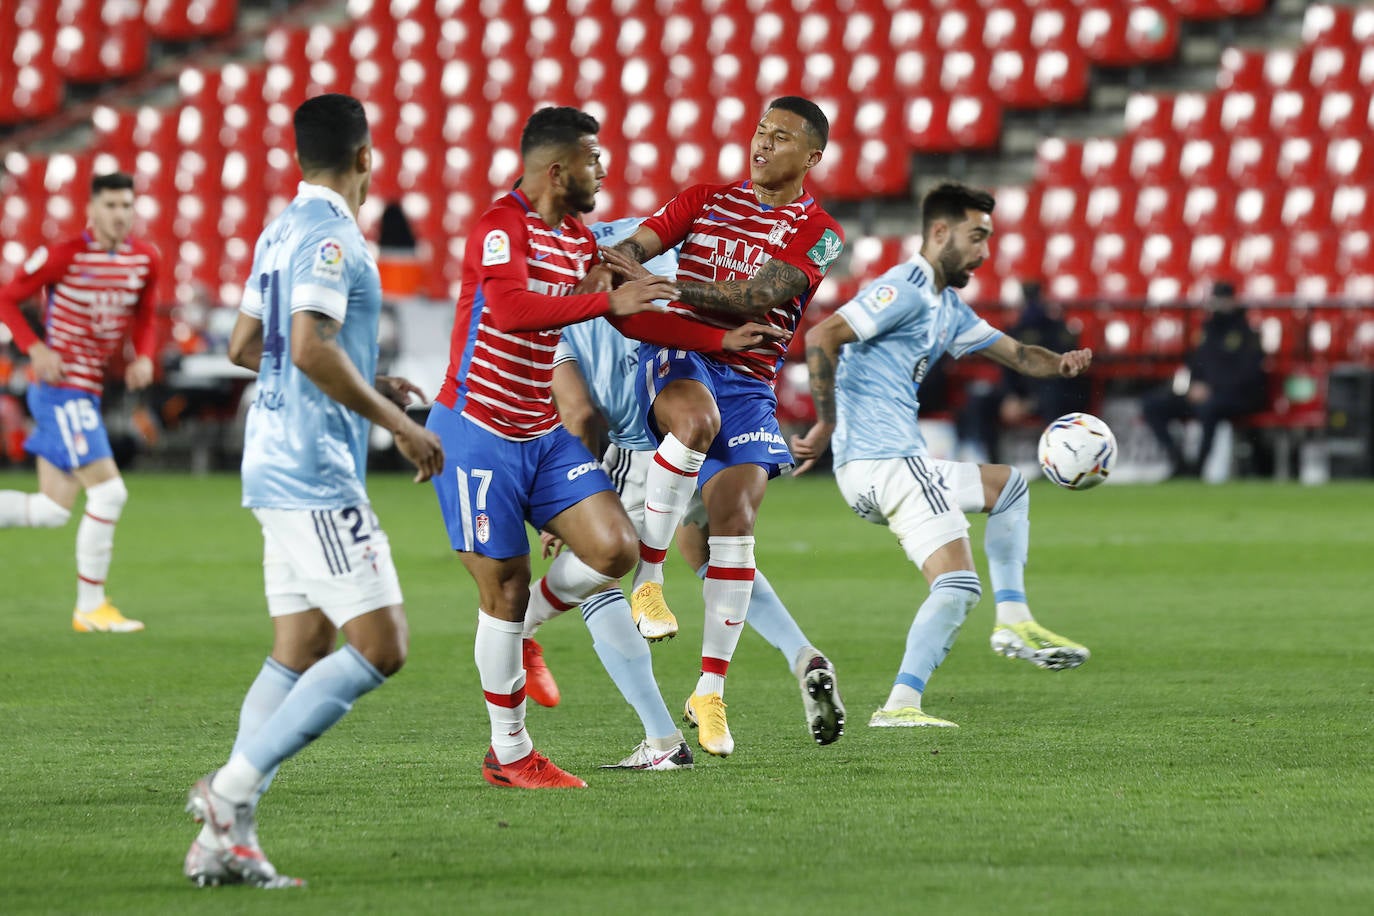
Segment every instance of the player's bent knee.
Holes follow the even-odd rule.
[[[121,478],[117,477],[86,488],[86,511],[96,517],[110,521],[117,520],[128,500],[128,491]]]
[[[71,511],[42,493],[31,495],[28,500],[28,519],[30,527],[41,528],[55,528],[64,526],[70,519]]]
[[[966,613],[974,607],[981,598],[982,593],[981,584],[976,573],[972,569],[945,573],[937,577],[932,584],[931,595],[939,595],[956,604]]]

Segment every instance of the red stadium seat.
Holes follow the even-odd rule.
[[[1179,172],[1179,144],[1175,138],[1143,137],[1135,140],[1131,147],[1130,170],[1131,178],[1139,184],[1167,184],[1177,180]]]
[[[1361,86],[1359,72],[1361,55],[1352,47],[1313,47],[1307,75],[1307,86],[1323,92],[1356,90]]]
[[[1328,230],[1299,232],[1293,236],[1289,250],[1289,271],[1296,277],[1333,274],[1351,269],[1349,264],[1342,266],[1337,262],[1342,254],[1342,246],[1350,237],[1343,238]],[[1364,233],[1366,245],[1368,249],[1368,234]],[[1362,234],[1352,232],[1352,236]]]
[[[1307,185],[1321,183],[1327,181],[1327,143],[1321,136],[1302,136],[1285,139],[1279,148],[1276,166],[1277,177],[1286,185],[1301,184]]]
[[[989,72],[991,68],[991,59],[989,54],[980,48],[946,50],[941,64],[940,85],[941,89],[952,96],[964,95],[978,97],[985,96],[989,90]]]
[[[1083,174],[1083,164],[1084,142],[1052,137],[1041,141],[1037,147],[1036,169],[1035,174],[1036,180],[1043,184],[1057,184],[1068,185],[1078,182]]]
[[[1172,124],[1175,133],[1184,138],[1193,138],[1213,140],[1223,137],[1226,133],[1221,126],[1221,114],[1224,102],[1223,97],[1216,93],[1206,93],[1188,92],[1177,95],[1174,101]]]
[[[1172,0],[1173,9],[1184,19],[1195,20],[1211,20],[1258,14],[1265,10],[1266,0]]]
[[[1126,269],[1134,270],[1139,256],[1139,240],[1135,233],[1126,234],[1108,232],[1095,234],[1092,240],[1090,266],[1099,276],[1114,272],[1119,273]]]
[[[1178,22],[1172,11],[1160,0],[1130,0],[1124,3],[1119,0],[1087,0],[1082,4],[1078,33],[1078,43],[1093,62],[1111,67],[1167,60],[1173,55],[1178,39]]]
[[[1083,141],[1080,170],[1082,178],[1094,186],[1105,186],[1121,187],[1130,183],[1130,162],[1132,145],[1130,140],[1111,138],[1095,138]]]
[[[1063,274],[1092,271],[1093,244],[1086,232],[1057,231],[1050,234],[1046,237],[1040,274],[1048,279]]]
[[[957,148],[949,130],[949,100],[941,94],[909,98],[905,107],[903,121],[907,144],[913,151],[947,152]]]
[[[1175,96],[1136,92],[1128,97],[1125,107],[1124,127],[1127,133],[1144,136],[1168,136],[1175,133],[1173,114],[1176,101]]]
[[[1272,99],[1269,118],[1270,128],[1279,136],[1309,136],[1318,133],[1319,105],[1315,99],[1295,90],[1285,90],[1275,94]]]
[[[1198,234],[1190,237],[1187,269],[1190,274],[1200,277],[1215,277],[1229,274],[1231,259],[1231,236],[1227,234]]]
[[[946,121],[951,139],[955,145],[956,150],[982,150],[995,146],[1002,135],[1002,107],[991,99],[968,95],[949,98],[949,111]]]
[[[1086,190],[1081,188],[1078,183],[1061,185],[1047,185],[1042,188],[1039,211],[1039,224],[1046,232],[1070,229],[1081,226],[1083,222],[1082,216],[1085,204]]]
[[[1221,142],[1208,139],[1195,138],[1187,141],[1183,144],[1179,153],[1179,177],[1191,186],[1199,184],[1214,186],[1229,182],[1227,171],[1227,149]]]
[[[1333,229],[1344,232],[1374,228],[1374,201],[1369,201],[1369,189],[1363,185],[1349,185],[1343,184],[1336,186],[1333,190],[1330,222]]]
[[[1221,104],[1219,127],[1222,132],[1229,135],[1263,136],[1269,134],[1269,114],[1270,98],[1268,94],[1245,91],[1228,91],[1220,94]]]
[[[103,4],[79,0],[75,3],[63,3],[58,8],[59,30],[56,35],[53,59],[62,75],[71,82],[94,83],[136,75],[146,68],[148,57],[148,34],[137,5]]]
[[[1231,266],[1236,276],[1242,276],[1254,272],[1284,272],[1288,271],[1289,255],[1288,234],[1281,232],[1238,235],[1231,250]]]
[[[1331,139],[1326,146],[1326,174],[1331,182],[1343,184],[1374,182],[1374,140],[1353,137]]]
[[[1322,92],[1320,99],[1320,107],[1318,111],[1317,129],[1322,135],[1343,137],[1360,136],[1368,132],[1366,113],[1369,109],[1369,95],[1361,90],[1354,92],[1338,90]]]
[[[1026,279],[1037,279],[1042,276],[1043,243],[1039,232],[1025,233],[1017,230],[1005,231],[998,228],[992,239],[992,272],[998,276]]]
[[[1235,192],[1230,187],[1210,185],[1195,185],[1190,187],[1185,196],[1182,217],[1183,222],[1192,232],[1207,233],[1226,233],[1231,231],[1234,225],[1233,211],[1228,204]]]
[[[994,190],[995,204],[994,221],[997,233],[1013,231],[1033,232],[1038,229],[1037,215],[1039,210],[1040,189],[1036,186],[1002,186]]]
[[[1182,229],[1182,199],[1178,189],[1160,185],[1152,185],[1140,188],[1136,196],[1135,219],[1136,226],[1143,232],[1166,232],[1170,233]]]
[[[1133,186],[1103,185],[1092,189],[1088,194],[1082,217],[1083,225],[1090,230],[1102,232],[1135,232],[1135,195]]]
[[[1279,231],[1282,227],[1282,198],[1272,193],[1270,189],[1251,187],[1241,191],[1236,195],[1234,207],[1237,231],[1241,233],[1267,233]]]
[[[233,28],[237,18],[237,0],[147,0],[144,10],[144,18],[149,30],[154,37],[167,41],[185,41],[228,34]]]
[[[1301,28],[1301,39],[1304,44],[1315,47],[1348,46],[1353,45],[1353,28],[1355,13],[1354,7],[1335,3],[1314,3],[1305,10]]]
[[[1265,187],[1276,181],[1277,169],[1277,149],[1275,143],[1254,137],[1243,136],[1233,139],[1230,145],[1227,164],[1227,171],[1232,180],[1240,187]]]

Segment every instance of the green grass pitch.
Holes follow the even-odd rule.
[[[828,478],[775,482],[760,518],[758,559],[808,634],[835,662],[851,718],[839,743],[818,749],[804,727],[797,685],[782,658],[754,634],[744,636],[726,694],[738,750],[726,761],[699,754],[695,771],[665,774],[600,772],[639,741],[638,723],[604,674],[575,613],[546,626],[541,637],[565,699],[556,709],[531,708],[530,727],[539,748],[590,783],[588,791],[526,793],[489,788],[479,776],[488,728],[472,657],[476,592],[447,547],[430,489],[375,474],[371,494],[393,544],[413,629],[409,666],[284,769],[259,811],[264,845],[280,869],[310,880],[303,891],[195,890],[180,875],[181,858],[195,831],[182,809],[186,787],[227,755],[242,694],[271,644],[260,583],[260,538],[232,477],[133,476],[110,581],[112,597],[149,628],[137,636],[75,635],[70,629],[74,524],[60,531],[0,531],[0,622],[8,649],[0,669],[0,913],[829,913],[1374,913],[1374,675],[1370,591],[1373,486],[1171,485],[1063,493],[1041,482],[1032,488],[1031,605],[1043,623],[1091,646],[1093,659],[1077,671],[1050,673],[990,653],[990,588],[927,693],[926,709],[960,723],[960,730],[868,730],[867,717],[885,697],[925,586],[886,531],[853,518]],[[679,639],[653,647],[656,675],[675,713],[693,685],[700,653],[700,589],[677,559],[666,592],[684,627]],[[31,475],[5,474],[0,487],[32,489]],[[972,531],[981,569],[981,518]]]

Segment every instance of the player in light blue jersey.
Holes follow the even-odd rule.
[[[254,809],[278,767],[335,724],[360,696],[377,687],[403,666],[408,640],[402,597],[386,536],[370,506],[364,484],[367,437],[372,422],[391,430],[401,453],[418,467],[417,482],[442,470],[443,457],[438,438],[405,416],[404,403],[418,388],[399,378],[374,378],[381,297],[379,274],[355,219],[368,189],[372,158],[370,135],[362,104],[348,96],[330,94],[309,99],[294,112],[297,157],[304,179],[293,202],[265,229],[258,242],[239,317],[231,337],[230,359],[258,372],[257,393],[248,415],[242,471],[244,505],[252,509],[263,530],[265,591],[274,629],[273,650],[243,699],[237,736],[228,763],[192,786],[186,808],[204,827],[186,855],[184,872],[195,884],[247,883],[262,887],[294,886],[303,882],[278,874],[258,844]],[[338,631],[346,644],[335,652]]]
[[[994,200],[990,194],[949,183],[929,192],[923,203],[923,245],[919,256],[886,272],[805,336],[817,422],[804,436],[793,437],[793,448],[802,474],[831,446],[840,490],[851,508],[864,519],[891,527],[909,558],[921,569],[932,589],[909,630],[901,667],[887,702],[870,718],[870,727],[954,726],[921,710],[927,681],[947,654],[966,616],[982,595],[968,540],[966,512],[988,512],[985,543],[998,611],[991,645],[1000,654],[1027,659],[1042,668],[1065,669],[1083,664],[1089,650],[1038,625],[1030,614],[1023,585],[1029,533],[1027,484],[1017,469],[1008,466],[950,462],[930,458],[917,423],[920,383],[933,363],[947,352],[958,358],[975,351],[1025,375],[1077,377],[1091,365],[1090,349],[1059,353],[1017,342],[980,319],[956,294],[988,256]]]
[[[636,395],[638,343],[623,336],[601,318],[566,327],[555,357],[553,387],[563,424],[595,453],[604,429],[610,442],[601,461],[632,521],[642,531],[648,470],[657,447],[644,427],[644,416]],[[756,577],[746,620],[782,654],[800,681],[808,726],[818,744],[831,744],[843,734],[845,712],[830,663],[806,638],[761,572]],[[709,535],[704,508],[697,496],[675,538],[684,557],[701,578],[706,574]],[[630,671],[598,647],[604,664],[623,694],[638,711],[650,691],[636,684],[638,670]],[[602,244],[613,244],[633,234],[641,219],[627,218],[590,227]],[[654,642],[677,634],[677,621],[669,614],[667,622],[644,614],[635,620],[644,638]],[[584,616],[607,605],[626,601],[618,586],[612,586],[583,604]],[[648,271],[664,277],[676,274],[676,249],[671,249],[646,263]],[[559,693],[545,665],[538,673],[541,694],[556,701]],[[535,612],[526,616],[525,639],[530,639],[546,618]],[[661,703],[647,657],[642,663],[654,699]],[[640,713],[649,735],[654,727],[644,712]],[[650,739],[635,754],[651,754]],[[530,673],[529,685],[536,684],[536,674]],[[635,755],[620,764],[632,765]],[[552,539],[545,535],[546,549]]]

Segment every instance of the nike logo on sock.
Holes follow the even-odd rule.
[[[724,622],[726,626],[739,626],[743,624],[745,620],[734,620],[726,619]]]
[[[507,733],[508,736],[517,736],[523,732],[525,728],[521,727],[522,728]]]

